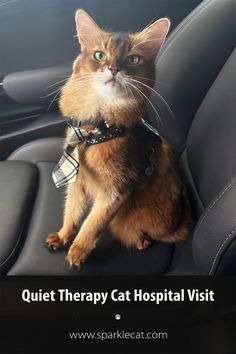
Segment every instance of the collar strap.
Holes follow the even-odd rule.
[[[108,128],[105,132],[96,134],[92,134],[92,136],[87,139],[86,144],[88,147],[92,145],[94,145],[105,142],[114,138],[121,137],[125,135],[125,129],[123,128],[119,128],[116,127],[112,128]]]
[[[71,129],[71,134],[64,149],[63,155],[56,166],[53,171],[53,179],[56,186],[58,188],[67,184],[75,182],[77,178],[79,167],[79,156],[78,149],[75,147],[79,144],[83,142],[88,146],[99,144],[117,137],[121,137],[125,135],[128,130],[124,127],[117,127],[114,125],[109,127],[106,121],[102,120],[97,124],[95,125],[90,122],[86,122],[87,126],[85,125],[82,126],[80,121],[72,118],[67,122]],[[143,127],[145,127],[150,130],[154,134],[159,135],[155,128],[150,125],[145,121],[141,118],[137,124],[139,124]],[[148,175],[153,172],[153,167],[152,163],[148,170],[145,173]]]
[[[82,126],[82,122],[77,119],[74,119],[72,116],[67,122],[68,125],[72,128],[83,129],[83,126],[90,124],[94,126],[94,129],[90,131],[90,136],[91,137],[87,138],[87,142],[86,145],[89,146],[104,142],[117,137],[121,137],[125,135],[127,129],[123,126],[118,127],[114,125],[110,126],[108,124],[105,120],[99,120],[97,124],[91,124],[94,123],[89,120],[84,121]],[[160,135],[157,129],[150,124],[141,117],[140,118],[137,124],[139,124],[146,128],[154,134],[158,136],[160,136]]]
[[[72,118],[70,118],[67,122],[67,123],[77,134],[77,136],[82,134],[83,138],[86,138],[86,145],[87,147],[108,141],[114,138],[124,136],[126,131],[125,127],[121,126],[122,127],[118,127],[114,125],[110,126],[108,124],[105,120],[101,120],[96,124],[92,124],[92,123],[88,121],[82,122],[86,124],[83,124],[82,126],[81,122],[76,119]],[[94,126],[94,128],[88,131],[87,130],[87,134],[84,134],[84,129],[82,128],[88,124],[90,124]],[[80,141],[82,140],[81,138]]]

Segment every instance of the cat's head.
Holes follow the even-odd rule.
[[[149,96],[150,92],[149,86],[153,87],[155,76],[155,58],[167,35],[170,26],[170,22],[166,17],[158,20],[141,31],[133,34],[117,33],[113,33],[102,30],[84,10],[77,10],[75,18],[78,38],[81,50],[81,54],[76,59],[73,66],[73,73],[71,79],[68,84],[70,93],[74,88],[74,95],[81,93],[84,97],[88,96],[98,100],[114,103],[114,101],[127,101],[141,102],[145,104],[146,100],[145,96]]]

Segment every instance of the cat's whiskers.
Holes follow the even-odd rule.
[[[69,77],[68,75],[65,79],[61,80],[50,85],[45,88],[49,88],[59,84],[60,83],[67,81],[69,78]]]
[[[93,82],[97,80],[98,81],[102,81],[102,72],[100,76],[100,73],[95,74],[97,75],[91,74],[77,77],[73,77],[73,82],[76,83],[89,82],[89,81]]]
[[[86,77],[88,78],[84,77],[86,78],[78,78],[73,80],[73,82],[78,84],[81,85],[86,83],[87,84],[92,83],[90,82],[94,82],[94,77]]]
[[[90,79],[81,80],[77,81],[77,82],[79,86],[82,86],[91,84],[92,86],[98,84],[105,84],[104,80],[103,79],[95,78],[97,79],[92,78]]]
[[[86,78],[82,79],[78,79],[74,80],[74,83],[85,83],[86,81],[86,83],[94,81],[94,79],[92,78]]]
[[[132,77],[141,79],[153,82],[159,83],[166,86],[170,86],[170,85],[162,81],[158,80],[154,79],[156,80],[152,79],[151,79],[141,76],[133,75]]]
[[[59,88],[48,94],[40,97],[40,99],[46,98],[54,94],[55,93],[57,93],[61,88],[60,86]]]
[[[131,81],[131,79],[130,77],[128,81],[127,79],[127,84],[134,88],[139,95],[141,95],[145,98],[144,103],[145,101],[145,104],[149,103],[156,115],[159,120],[160,120],[161,124],[163,124],[162,120],[156,109],[150,100],[144,93],[143,91],[129,81]]]
[[[72,77],[72,80],[75,82],[79,80],[82,80],[90,78],[94,78],[94,73],[93,75],[89,74],[91,75],[87,75],[76,77]]]
[[[80,82],[84,81],[86,79],[90,78],[92,82],[92,78],[94,78],[94,75],[87,75],[74,80],[76,83],[78,79],[79,79]],[[49,88],[59,84],[60,83],[64,82],[68,80],[70,76],[65,76],[65,79],[64,79],[52,84],[52,85],[47,86],[47,88]],[[61,85],[58,89],[44,96],[43,96],[39,98],[44,98],[48,97],[61,90],[62,86]],[[52,103],[56,101],[56,99],[54,99]],[[86,82],[87,84],[87,81]]]
[[[142,76],[132,75],[132,77],[138,78],[150,81],[155,82],[155,80],[154,79],[150,79]]]
[[[133,99],[136,103],[138,103],[137,99],[136,99],[132,90],[128,85],[128,84],[125,83],[125,86],[128,97],[130,96],[128,93],[129,90],[131,94]],[[135,105],[135,107],[137,110],[137,114],[140,115],[141,115],[141,113],[138,105]],[[146,106],[146,101],[144,101],[145,103]],[[143,99],[142,95],[141,98]]]
[[[124,82],[124,86],[127,98],[130,100],[133,100],[135,104],[134,107],[136,110],[138,115],[141,115],[139,107],[139,105],[135,103],[139,103],[138,102],[131,88]],[[132,99],[131,97],[132,95]]]
[[[139,93],[139,94],[143,100],[144,100],[145,104],[149,103],[154,112],[157,118],[160,120],[161,124],[163,124],[163,122],[158,112],[150,100],[144,93],[143,91],[136,86],[130,83],[131,86],[135,89],[136,89],[137,93]]]
[[[58,91],[53,98],[50,103],[47,109],[48,112],[49,110],[53,104],[56,100],[56,99],[60,92],[60,89],[56,90]]]
[[[136,80],[132,78],[130,78],[133,82],[137,82],[137,83],[142,85],[150,90],[151,90],[151,92],[155,94],[156,96],[157,94],[157,97],[161,99],[161,101],[165,103],[165,105],[169,112],[173,119],[174,117],[174,115],[172,110],[167,102],[163,97],[162,95],[158,93],[158,92],[148,85],[138,80]]]
[[[124,85],[123,86],[125,90],[127,98],[128,97],[129,99],[129,95],[127,89],[128,88],[126,84],[125,83],[124,81],[123,83]]]
[[[56,76],[59,78],[70,78],[71,77],[71,73],[70,75],[62,75]]]
[[[130,84],[128,80],[126,80],[127,89],[128,88],[129,88],[134,100],[137,102],[137,99],[136,99],[134,94],[131,88],[132,87],[136,89],[137,88],[133,86],[135,85]],[[141,94],[137,91],[137,92],[143,101],[144,101],[145,105],[148,103],[146,101]]]

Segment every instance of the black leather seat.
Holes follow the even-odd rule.
[[[38,169],[38,180],[30,189],[32,194],[36,194],[35,201],[30,215],[30,219],[27,230],[21,235],[23,247],[19,253],[19,247],[16,251],[19,255],[18,259],[11,269],[8,274],[13,275],[64,275],[68,274],[93,275],[121,274],[126,275],[132,274],[143,275],[152,275],[164,273],[171,260],[172,256],[173,246],[168,244],[158,243],[151,247],[145,252],[141,253],[136,250],[126,250],[119,242],[114,240],[109,233],[104,233],[101,238],[92,254],[84,265],[82,265],[80,270],[69,268],[65,260],[67,249],[56,253],[50,253],[44,244],[45,236],[50,232],[59,228],[62,224],[64,189],[56,189],[52,180],[52,171],[62,152],[63,139],[57,138],[51,139],[43,139],[27,144],[12,154],[9,158],[13,169],[17,160],[27,160],[28,165]],[[5,165],[5,173],[10,172]],[[13,201],[10,206],[15,209]],[[15,221],[21,224],[21,220]],[[12,254],[12,261],[15,258]]]
[[[184,244],[176,246],[158,243],[142,253],[132,250],[126,250],[107,235],[103,236],[96,249],[80,271],[69,269],[65,261],[65,251],[50,254],[43,244],[43,239],[48,232],[58,229],[62,219],[63,191],[56,190],[51,180],[51,171],[60,156],[62,144],[60,139],[44,139],[27,144],[11,155],[8,160],[22,160],[34,165],[38,172],[38,180],[34,186],[33,191],[36,195],[32,210],[32,215],[21,236],[22,249],[13,255],[9,275],[38,274],[200,274],[236,274],[236,155],[236,49],[236,0],[205,0],[177,28],[168,39],[157,59],[157,79],[156,88],[163,98],[157,97],[152,98],[162,120],[158,122],[150,106],[149,118],[158,128],[161,134],[171,142],[178,158],[181,171],[188,188],[193,208],[193,213],[197,224],[190,240]]]

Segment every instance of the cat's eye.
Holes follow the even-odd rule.
[[[106,54],[101,51],[96,51],[94,54],[94,58],[99,61],[102,62],[100,61],[105,61],[106,59]]]
[[[137,55],[131,55],[127,58],[127,62],[132,65],[137,65],[140,61],[140,57]]]

